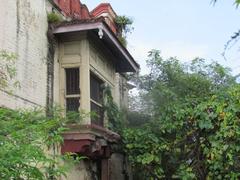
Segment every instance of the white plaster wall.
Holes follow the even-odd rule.
[[[7,50],[5,51],[16,53],[17,57],[16,64],[17,74],[16,78],[20,83],[21,89],[13,89],[12,95],[8,95],[1,90],[0,93],[0,106],[3,106],[11,108],[24,108],[36,106],[45,106],[46,102],[46,82],[47,70],[46,66],[47,46],[47,39],[46,35],[47,27],[47,18],[45,6],[45,0],[0,0],[0,50]]]

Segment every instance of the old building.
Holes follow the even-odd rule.
[[[0,106],[16,109],[16,108],[47,107],[57,103],[67,111],[82,111],[89,112],[94,111],[98,116],[85,118],[81,125],[72,125],[70,131],[64,134],[64,143],[61,150],[62,153],[68,152],[72,152],[87,156],[89,159],[81,162],[68,175],[67,179],[101,179],[106,180],[111,179],[115,180],[129,177],[128,171],[124,156],[120,153],[113,151],[112,145],[118,143],[120,136],[114,132],[107,129],[107,118],[105,118],[103,108],[103,86],[110,86],[114,100],[119,105],[124,106],[126,99],[126,89],[121,88],[127,85],[122,73],[138,71],[139,66],[125,47],[121,44],[116,35],[118,30],[114,20],[117,15],[112,8],[110,4],[104,3],[97,6],[94,10],[90,12],[87,7],[78,0],[41,0],[37,1],[25,0],[11,0],[2,2],[0,9],[0,49],[16,53],[17,57],[16,63],[17,75],[16,79],[20,82],[21,88],[16,89],[10,94],[0,88]],[[59,14],[65,22],[60,23],[52,28],[48,28],[48,24],[47,13]]]

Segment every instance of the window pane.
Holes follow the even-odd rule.
[[[101,126],[103,126],[103,119],[104,115],[102,107],[100,107],[94,103],[92,101],[91,104],[91,111],[95,113],[93,117],[91,117],[91,123],[94,124]]]
[[[71,111],[78,112],[79,111],[80,101],[79,103],[80,98],[66,98],[66,106],[67,112]]]
[[[103,82],[99,79],[96,77],[92,75],[91,74],[90,81],[90,88],[91,94],[90,92],[91,98],[91,99],[101,104],[102,104],[102,102],[103,90],[101,86],[102,86]]]
[[[67,95],[76,94],[80,94],[79,83],[79,68],[69,68],[64,70],[66,70],[66,93]]]

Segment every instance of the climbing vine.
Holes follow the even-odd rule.
[[[108,121],[108,127],[115,132],[120,133],[120,135],[123,129],[126,125],[126,119],[125,119],[123,114],[116,103],[114,101],[112,95],[111,90],[112,89],[108,86],[104,88],[104,110],[106,113],[106,114]]]
[[[63,19],[60,15],[56,14],[58,13],[50,12],[52,13],[48,13],[47,17],[48,19],[48,23],[58,23],[64,20]]]

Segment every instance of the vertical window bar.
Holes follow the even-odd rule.
[[[66,106],[68,113],[69,111],[78,112],[79,110],[80,103],[79,102],[80,98],[66,98]]]
[[[80,96],[79,79],[79,68],[67,68],[66,70],[65,68],[66,78],[66,109],[68,113],[70,111],[77,112],[79,111],[80,103]],[[75,95],[74,97],[70,97],[73,95]]]
[[[90,88],[91,106],[91,111],[95,113],[93,117],[91,117],[91,123],[94,124],[101,126],[103,126],[104,114],[102,105],[103,103],[103,88],[102,90],[103,81],[95,76],[91,74],[90,77]]]
[[[64,71],[66,71],[66,94],[69,95],[76,94],[80,94],[79,81],[79,68],[68,68]]]

